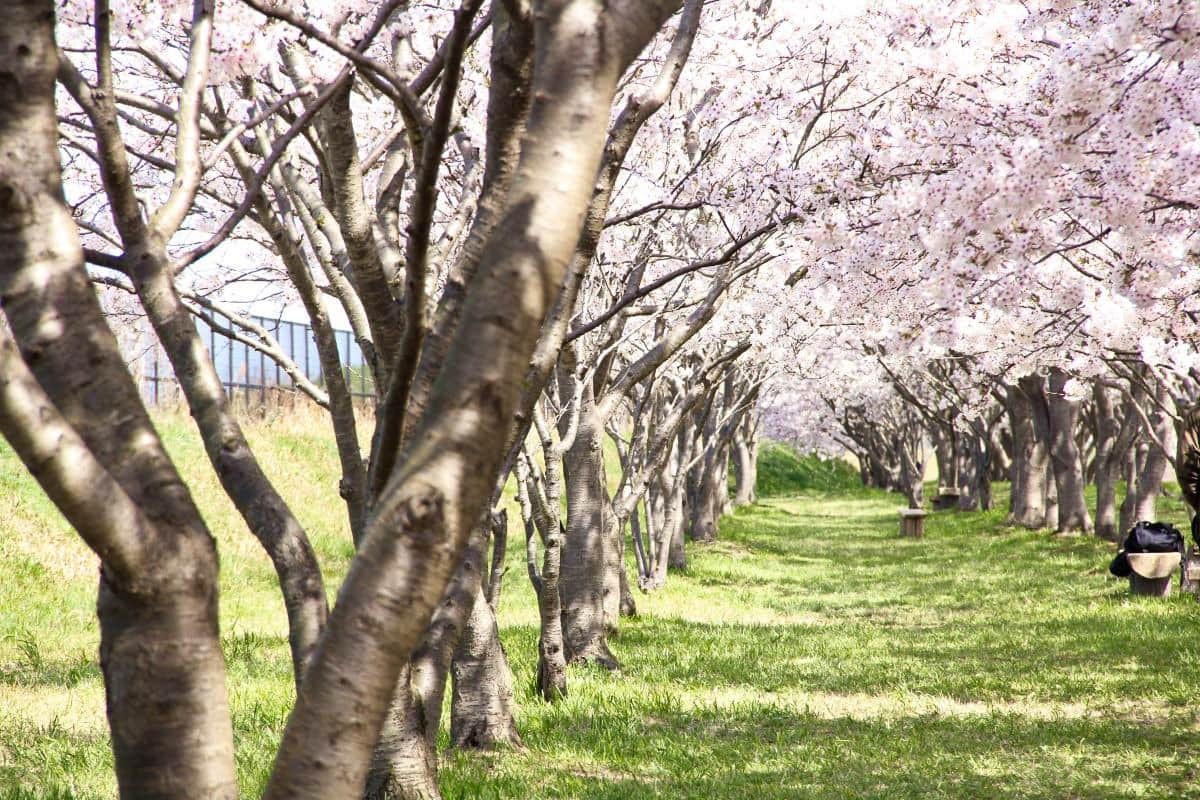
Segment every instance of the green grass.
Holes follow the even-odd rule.
[[[787,444],[765,441],[759,452],[757,490],[759,495],[765,498],[789,495],[808,490],[831,492],[856,493],[861,491],[861,483],[856,469],[845,460],[823,458],[815,454],[801,455]]]
[[[691,550],[688,573],[672,575],[666,590],[638,598],[640,617],[625,621],[612,646],[625,665],[620,675],[572,668],[570,698],[556,706],[543,704],[531,694],[537,633],[533,600],[515,551],[499,614],[519,689],[519,724],[527,749],[487,755],[447,754],[442,765],[445,798],[1126,798],[1200,798],[1200,607],[1191,598],[1135,602],[1106,571],[1111,546],[1093,539],[1008,529],[1000,512],[932,515],[923,541],[897,538],[896,496],[822,487],[775,497],[723,520],[718,544]],[[103,691],[95,663],[94,562],[30,485],[10,454],[0,448],[0,493],[15,505],[0,525],[0,798],[107,798],[115,796],[103,718]],[[244,795],[260,792],[292,698],[282,610],[267,563],[209,477],[185,419],[167,418],[161,424],[222,544],[222,622]],[[337,463],[329,442],[302,426],[279,424],[251,429],[267,469],[304,518],[334,587],[350,556],[341,507],[333,499]],[[1167,504],[1164,517],[1179,518],[1179,506]],[[759,475],[776,475],[767,456]]]

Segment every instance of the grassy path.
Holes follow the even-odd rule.
[[[491,796],[753,798],[1200,798],[1200,608],[1193,602],[1129,602],[1122,585],[1106,576],[1108,547],[1092,540],[1003,529],[1000,514],[936,515],[923,542],[895,538],[895,499],[869,493],[858,497],[808,496],[774,500],[725,520],[722,543],[693,552],[688,576],[676,576],[662,595],[640,599],[642,617],[627,623],[614,647],[626,666],[622,677],[574,674],[574,696],[556,710],[528,701],[522,706],[528,753],[452,761],[447,773],[448,797]],[[510,624],[505,633],[520,678],[529,677],[535,632],[531,624]],[[497,794],[477,794],[485,779]]]
[[[1200,607],[1194,601],[1132,602],[1106,572],[1107,544],[1004,528],[1001,513],[932,516],[923,542],[896,538],[896,498],[874,493],[812,494],[772,499],[723,521],[721,542],[691,551],[691,566],[658,595],[638,597],[642,616],[626,621],[613,647],[625,665],[620,675],[573,668],[570,698],[550,707],[531,697],[537,614],[516,546],[502,599],[500,623],[518,683],[524,752],[446,757],[442,774],[446,798],[982,798],[1200,798]],[[0,446],[0,581],[0,798],[100,799],[114,796],[103,715],[103,691],[95,661],[94,563]],[[221,495],[184,420],[160,422],[222,544],[222,621],[244,796],[257,797],[290,705],[291,686],[282,612],[270,567]],[[337,472],[328,443],[302,431],[264,428],[254,433],[269,471],[301,513],[334,586],[351,555],[338,506],[321,499]]]

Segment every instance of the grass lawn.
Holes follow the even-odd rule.
[[[536,610],[516,545],[500,608],[503,635],[519,687],[522,752],[446,755],[442,773],[444,796],[450,798],[1200,798],[1200,607],[1194,600],[1132,601],[1124,584],[1106,575],[1111,545],[1088,538],[1007,529],[1001,512],[933,515],[922,542],[896,538],[898,498],[872,492],[806,491],[772,498],[723,520],[718,544],[690,550],[691,567],[655,596],[638,595],[640,617],[625,622],[612,647],[625,666],[619,675],[573,668],[569,699],[553,707],[530,693],[535,664]],[[106,739],[94,615],[95,564],[0,444],[0,755],[0,798],[109,798],[115,796]],[[243,790],[248,798],[259,793],[292,698],[283,614],[270,567],[211,478],[185,418],[164,417],[159,425],[188,475],[222,547],[222,620]],[[336,458],[317,425],[279,423],[251,428],[265,466],[308,526],[332,586],[341,578],[351,552],[336,494]],[[1165,504],[1163,517],[1183,519],[1178,505]]]

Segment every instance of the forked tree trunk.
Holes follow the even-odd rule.
[[[172,231],[157,228],[158,211],[148,219],[139,213],[119,213],[114,218],[123,250],[123,266],[172,365],[210,461],[226,493],[271,560],[280,583],[288,620],[294,679],[297,685],[326,622],[328,607],[319,566],[303,529],[260,467],[230,407],[217,371],[174,284],[174,267],[166,250]],[[130,212],[140,204],[125,157],[117,108],[110,93],[80,85],[69,66],[64,68],[64,83],[87,110],[96,131],[97,147],[109,206]],[[187,179],[180,175],[179,186]]]
[[[350,800],[363,789],[371,750],[409,653],[417,646],[469,540],[472,522],[484,509],[504,455],[505,434],[519,398],[521,373],[536,344],[538,327],[559,288],[578,235],[602,151],[611,102],[621,75],[678,3],[536,3],[538,54],[528,135],[503,217],[484,257],[460,326],[430,397],[429,410],[413,427],[420,454],[405,450],[377,505],[285,731],[265,795],[270,800]],[[123,635],[104,654],[109,697],[133,725],[140,751],[130,749],[123,726],[114,720],[113,738],[123,793],[131,797],[233,797],[235,790],[231,735],[216,635],[215,556],[212,543],[147,425],[111,417],[104,421],[121,446],[101,453],[101,472],[121,479],[139,523],[153,521],[149,554],[155,557],[149,580],[136,586],[141,604],[99,610]],[[0,114],[19,118],[0,125],[4,148],[27,155],[41,151],[56,160],[55,144],[7,140],[15,129],[53,132],[52,68],[44,75],[46,92],[19,92],[22,98],[46,98],[44,117],[0,106]],[[9,301],[20,294],[4,283],[5,304],[19,339],[30,330],[28,320],[54,308],[71,326],[37,326],[64,341],[63,328],[94,333],[93,319],[64,303],[40,302],[26,319],[15,319]],[[91,358],[88,370],[71,369],[97,340],[93,337],[60,363],[38,340],[39,379],[51,395],[53,378],[85,372],[91,388],[108,364]],[[140,578],[143,552],[107,531],[102,538],[87,534],[123,578]],[[8,9],[7,32],[22,30],[21,11],[32,7],[48,32],[53,10],[42,4]],[[23,52],[4,54],[1,64],[29,62],[31,52],[53,52],[53,46],[34,48],[21,41]],[[63,212],[51,235],[56,243],[71,241]],[[108,407],[122,408],[134,391],[106,396]],[[70,424],[80,426],[106,405],[97,402]],[[44,292],[57,287],[41,273],[35,285]],[[156,628],[141,641],[147,611]],[[104,436],[87,445],[103,451]],[[6,203],[22,194],[4,191]],[[66,394],[52,399],[70,405]],[[552,193],[555,203],[539,202]]]
[[[218,629],[216,547],[184,484],[160,443],[90,285],[76,226],[63,201],[54,99],[57,53],[54,38],[54,3],[44,0],[18,0],[6,5],[4,34],[0,37],[0,81],[6,100],[0,103],[0,152],[7,154],[0,168],[0,295],[11,332],[0,332],[0,430],[101,561],[99,596],[100,658],[117,780],[121,798],[235,799],[237,795],[232,733]]]

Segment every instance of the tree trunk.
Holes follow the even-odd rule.
[[[272,561],[281,588],[287,617],[295,683],[298,687],[307,662],[323,630],[329,610],[320,568],[304,529],[263,472],[233,414],[211,358],[197,332],[193,320],[177,294],[163,252],[157,258],[143,257],[133,272],[138,295],[171,362],[210,461],[226,493]]]
[[[1122,536],[1132,527],[1134,523],[1142,518],[1138,516],[1138,509],[1139,485],[1148,462],[1150,445],[1144,440],[1131,447],[1123,463],[1126,490],[1125,495],[1119,509],[1120,529],[1117,536]]]
[[[911,509],[923,508],[924,473],[923,446],[919,435],[914,436],[911,431],[902,431],[895,434],[895,444],[899,458],[900,470],[900,479],[904,495]]]
[[[958,446],[956,454],[959,495],[957,505],[959,511],[974,511],[980,509],[981,499],[980,483],[987,481],[982,471],[983,460],[978,451],[978,438],[969,432],[959,433],[957,442]]]
[[[959,480],[957,458],[956,438],[952,431],[941,425],[932,425],[931,430],[931,436],[933,440],[939,487],[953,490],[958,488]]]
[[[367,784],[371,789],[366,796],[367,800],[424,800],[438,797],[436,744],[451,661],[472,609],[485,560],[488,537],[486,527],[481,524],[474,532],[463,558],[434,614],[422,642],[412,654],[409,665],[403,672],[374,752]]]
[[[695,464],[688,477],[691,518],[691,534],[694,541],[705,543],[715,541],[721,509],[728,496],[728,481],[727,472],[722,473],[722,468],[726,463],[715,435],[704,435],[703,444],[708,449],[704,456]]]
[[[559,581],[563,536],[560,528],[556,526],[544,541],[545,550],[538,597],[540,622],[539,653],[535,688],[543,699],[552,702],[568,695]]]
[[[453,747],[475,749],[490,749],[498,745],[520,747],[522,743],[516,727],[513,679],[500,639],[496,618],[480,584],[477,589],[472,609],[455,654],[452,667],[453,681],[450,739]]]
[[[1011,478],[1010,521],[1014,524],[1034,529],[1047,526],[1047,455],[1045,445],[1039,436],[1034,423],[1034,410],[1029,397],[1022,385],[1007,387],[1006,408],[1009,417],[1013,440],[1012,474]]]
[[[422,700],[413,688],[411,665],[406,665],[401,672],[390,708],[376,747],[376,755],[366,782],[364,800],[441,800],[437,777],[436,752],[427,739],[428,722],[425,715]]]
[[[1149,444],[1137,481],[1134,505],[1133,522],[1144,520],[1155,521],[1157,517],[1157,500],[1162,492],[1163,481],[1169,461],[1165,453],[1156,445]],[[1171,452],[1175,451],[1176,435],[1175,427],[1170,417],[1156,404],[1153,411],[1148,415],[1159,441]],[[1158,402],[1164,403],[1170,400],[1160,388]]]
[[[759,443],[756,430],[748,433],[739,425],[739,433],[735,436],[733,446],[734,469],[736,480],[736,486],[733,504],[736,507],[751,505],[757,502],[756,486],[757,476],[757,459]],[[748,412],[747,417],[751,417],[753,412]]]
[[[601,443],[598,464],[599,483],[602,488],[601,529],[605,540],[603,548],[604,559],[603,570],[604,589],[603,600],[603,613],[604,625],[609,634],[614,634],[619,630],[624,600],[623,574],[624,570],[624,540],[622,527],[614,516],[612,509],[612,499],[609,491]]]
[[[619,614],[623,617],[632,617],[637,616],[637,608],[635,599],[632,595],[624,553],[625,546],[623,532],[623,526],[615,526],[621,551],[618,561],[619,595]]]
[[[1120,536],[1116,497],[1117,484],[1120,477],[1119,471],[1135,429],[1136,421],[1131,417],[1122,423],[1118,422],[1109,393],[1100,382],[1096,381],[1093,387],[1093,407],[1096,423],[1095,481],[1097,496],[1095,527],[1096,535],[1115,542]]]
[[[1070,401],[1063,394],[1069,375],[1057,368],[1051,370],[1044,394],[1046,400],[1047,418],[1049,425],[1051,462],[1058,499],[1058,532],[1090,532],[1092,527],[1084,492],[1084,469],[1076,439],[1076,431],[1079,419],[1079,401]]]
[[[662,582],[665,582],[667,568],[679,570],[688,568],[685,543],[685,521],[687,517],[686,498],[687,473],[683,470],[685,463],[691,457],[692,449],[685,444],[687,432],[682,432],[677,440],[676,455],[670,462],[671,471],[666,474],[666,492],[664,498],[664,506],[665,512],[660,534],[668,544],[667,559],[659,562]]]
[[[1047,460],[1047,466],[1045,480],[1047,498],[1046,503],[1047,510],[1045,527],[1058,529],[1059,507],[1057,485],[1054,479],[1053,469]]]
[[[563,457],[564,474],[567,498],[567,531],[563,549],[561,582],[564,642],[567,660],[571,662],[591,661],[611,669],[619,668],[618,662],[608,647],[605,609],[607,604],[619,602],[619,577],[611,570],[615,557],[612,538],[605,526],[604,511],[607,505],[603,471],[602,432],[592,412],[594,406],[590,386],[584,393],[574,441]]]
[[[54,95],[58,64],[54,33],[55,4],[47,0],[19,0],[5,6],[5,34],[0,39],[0,152],[7,154],[0,178],[0,295],[11,332],[0,332],[0,429],[60,509],[102,560],[99,594],[100,658],[118,787],[122,798],[237,798],[236,772],[217,615],[217,557],[215,544],[153,428],[90,285],[76,226],[63,201]],[[68,449],[79,455],[69,465],[60,460]]]

